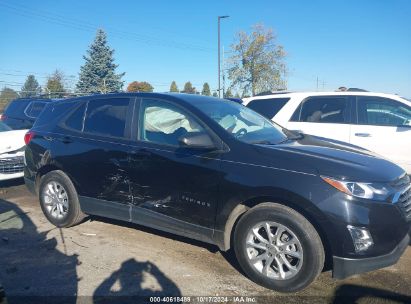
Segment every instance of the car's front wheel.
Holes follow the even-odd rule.
[[[82,221],[85,216],[81,210],[76,190],[73,184],[67,175],[63,172],[59,170],[48,172],[40,179],[39,193],[39,197],[42,210],[48,220],[57,227],[69,227],[77,224]]]
[[[252,208],[239,220],[234,233],[234,248],[239,263],[245,272],[252,280],[261,285],[280,292],[293,292],[303,289],[314,281],[322,271],[324,264],[324,251],[321,239],[316,230],[306,218],[294,210],[283,205],[272,203],[265,203]]]

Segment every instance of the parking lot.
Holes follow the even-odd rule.
[[[275,300],[290,303],[315,301],[345,303],[348,299],[364,303],[392,301],[396,303],[411,301],[411,245],[398,263],[391,267],[339,281],[333,280],[330,272],[324,272],[317,281],[304,291],[289,295],[279,294],[261,287],[248,280],[240,271],[231,253],[222,253],[214,246],[135,225],[94,217],[87,219],[84,223],[68,229],[58,229],[51,225],[43,215],[36,198],[28,192],[22,180],[1,184],[0,191],[0,277],[10,303],[27,302],[25,296],[69,296],[78,295],[78,299],[67,297],[68,303],[95,303],[107,296],[192,296],[191,302],[202,302],[194,296],[227,296],[229,301],[233,301],[234,296],[254,297],[256,303],[271,303]],[[136,304],[140,298],[131,298]],[[121,303],[125,298],[119,297]]]

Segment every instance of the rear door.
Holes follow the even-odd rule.
[[[299,131],[308,134],[328,138],[345,142],[349,142],[350,135],[350,131],[352,96],[315,96],[304,99],[293,115],[287,125],[287,129]]]
[[[122,219],[129,219],[129,208],[131,203],[128,170],[130,135],[129,131],[134,101],[129,98],[118,97],[96,98],[79,104],[67,117],[61,125],[66,130],[57,139],[55,153],[60,155],[56,159],[63,164],[66,172],[76,182],[82,207],[85,212]]]
[[[411,108],[405,104],[395,100],[381,97],[365,96],[358,96],[356,102],[358,115],[356,124],[351,127],[350,143],[360,146],[377,153],[395,162],[411,173]]]

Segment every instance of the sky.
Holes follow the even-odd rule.
[[[0,89],[6,86],[19,90],[28,74],[34,74],[42,86],[53,70],[58,69],[64,72],[67,86],[74,88],[84,56],[95,35],[97,29],[102,28],[107,32],[109,45],[115,49],[115,62],[119,65],[117,71],[126,73],[123,79],[126,85],[132,81],[149,81],[159,93],[167,91],[173,79],[181,90],[186,81],[191,81],[200,91],[203,83],[208,82],[214,91],[217,87],[217,15],[227,15],[231,17],[221,20],[221,46],[225,59],[230,56],[230,47],[239,31],[250,31],[252,26],[258,23],[275,31],[278,43],[287,51],[288,89],[292,91],[315,90],[334,90],[341,86],[361,88],[373,91],[399,94],[411,98],[411,0],[343,0],[233,1],[185,1],[136,1],[76,0],[66,1],[44,0],[40,1],[0,0]]]

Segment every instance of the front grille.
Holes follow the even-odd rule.
[[[398,200],[398,203],[400,207],[403,211],[408,221],[411,221],[411,187],[407,187],[409,188],[401,194]]]
[[[0,173],[3,174],[10,174],[19,173],[23,171],[24,167],[24,157],[22,156],[16,156],[18,157],[6,158],[0,158]]]

